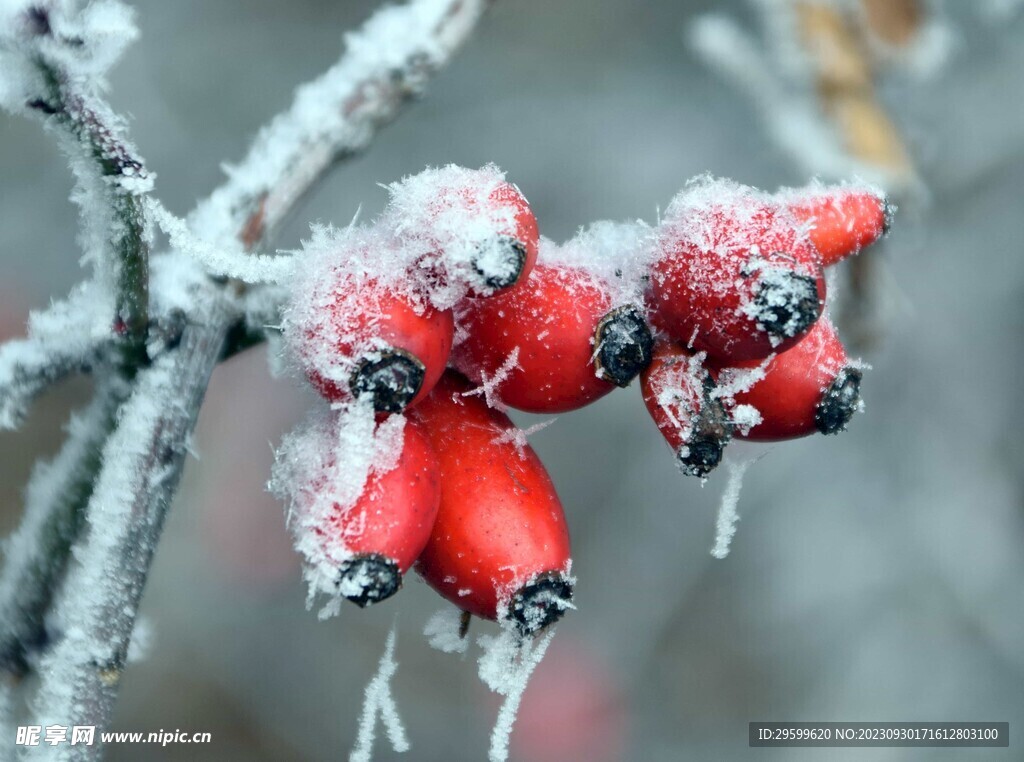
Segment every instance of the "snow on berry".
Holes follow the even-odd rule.
[[[806,227],[770,195],[730,181],[701,176],[691,181],[671,202],[659,226],[653,257],[649,294],[654,323],[677,341],[713,357],[732,360],[759,359],[794,344],[813,324],[824,306],[825,284],[819,255],[810,242]]]
[[[537,258],[538,232],[536,220],[524,196],[494,164],[475,170],[451,165],[441,168],[431,168],[388,186],[390,201],[379,222],[398,239],[421,276],[428,280],[435,303],[442,307],[450,307],[466,294],[487,295],[511,286],[529,274]]]
[[[721,401],[713,396],[715,385],[710,375],[703,365],[704,353],[694,354],[676,345],[666,342],[657,347],[651,364],[641,377],[641,389],[645,404],[658,429],[676,454],[678,464],[683,473],[703,478],[720,463],[724,449],[732,437],[733,430]]]
[[[747,431],[738,432],[739,436],[754,440],[781,440],[804,436],[815,433],[834,434],[845,430],[853,415],[862,408],[860,392],[863,365],[849,359],[842,344],[829,319],[825,317],[818,321],[808,334],[793,347],[762,362],[735,363],[733,367],[714,371],[721,377],[741,377],[744,372],[750,373],[744,384],[731,390],[731,403],[757,408],[762,420]]]
[[[380,601],[397,592],[403,574],[411,567],[427,540],[437,512],[440,495],[437,461],[428,439],[418,426],[400,416],[390,416],[378,425],[368,399],[341,410],[333,410],[287,436],[278,451],[270,488],[289,504],[289,523],[297,548],[306,561],[304,574],[309,586],[310,604],[317,593],[348,598],[361,606]],[[337,611],[335,599],[327,613]]]
[[[378,412],[398,412],[426,395],[443,372],[453,339],[453,319],[450,311],[436,309],[408,276],[406,252],[395,248],[375,229],[351,227],[343,232],[324,228],[314,230],[313,239],[305,245],[303,255],[308,256],[309,267],[294,279],[291,301],[283,316],[284,335],[292,352],[317,390],[330,401],[346,401],[363,394],[370,395]]]

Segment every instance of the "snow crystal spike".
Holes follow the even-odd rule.
[[[350,585],[359,585],[361,591],[344,596],[361,608],[378,603],[394,595],[401,587],[402,577],[396,562],[380,554],[372,553],[358,555],[343,563],[339,571],[339,587]]]
[[[500,271],[496,272],[489,268],[484,268],[480,263],[484,253],[473,263],[474,269],[483,279],[484,285],[488,288],[496,290],[506,289],[516,284],[522,276],[528,258],[526,245],[517,239],[510,236],[501,236],[497,241],[497,248],[502,254],[501,266]]]
[[[845,430],[860,404],[860,386],[863,375],[859,369],[847,367],[841,370],[834,380],[825,390],[816,411],[815,422],[817,429],[825,435],[836,434]]]
[[[654,338],[643,314],[634,306],[628,305],[613,310],[602,319],[595,330],[594,341],[598,351],[595,358],[595,365],[599,376],[624,388],[651,363],[653,354]]]
[[[821,307],[821,299],[815,278],[794,272],[786,272],[770,279],[762,280],[758,285],[754,301],[757,308],[758,324],[770,335],[779,339],[793,338],[805,332],[818,318]]]
[[[425,365],[410,353],[404,350],[391,348],[382,352],[379,359],[362,361],[350,377],[350,386],[353,395],[357,398],[367,393],[372,394],[374,409],[379,412],[388,413],[399,413],[415,398],[423,384],[426,370]]]
[[[555,571],[540,574],[517,591],[510,603],[507,617],[514,622],[520,634],[524,636],[536,634],[561,619],[573,597],[573,583],[563,572]]]

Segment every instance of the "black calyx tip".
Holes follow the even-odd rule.
[[[362,608],[382,601],[394,595],[401,587],[402,577],[396,562],[380,554],[371,553],[358,555],[344,562],[340,568],[338,579],[338,590],[341,595]]]
[[[474,268],[481,277],[485,287],[494,290],[506,289],[516,284],[521,277],[527,261],[527,249],[524,243],[510,236],[501,236],[480,246],[473,261]]]
[[[725,447],[732,439],[733,430],[721,401],[710,397],[705,393],[702,410],[696,422],[688,443],[679,449],[678,457],[680,466],[685,474],[695,476],[703,479],[720,464]]]
[[[759,284],[754,299],[757,323],[771,336],[780,340],[794,337],[803,333],[813,325],[820,313],[821,305],[816,278],[789,271],[775,271],[768,277],[764,277]]]
[[[846,367],[839,372],[834,380],[825,390],[816,410],[815,423],[820,432],[827,435],[836,434],[846,429],[849,422],[860,406],[860,387],[863,374],[858,368]]]
[[[514,622],[521,635],[526,636],[538,633],[548,626],[560,620],[570,606],[573,594],[573,583],[563,572],[546,572],[539,575],[520,589],[513,597],[510,603],[507,617]]]
[[[350,388],[356,399],[365,394],[372,394],[374,410],[384,413],[397,413],[402,411],[416,396],[422,386],[426,370],[424,364],[410,353],[400,349],[387,349],[379,353],[379,357],[363,360],[352,374],[350,381]]]
[[[895,214],[897,210],[897,206],[886,197],[882,198],[883,217],[882,226],[882,236],[888,235],[891,229]]]
[[[653,354],[654,340],[649,326],[641,311],[634,306],[628,305],[614,310],[603,317],[596,328],[594,339],[596,348],[595,363],[599,376],[621,387],[625,387],[650,364]]]

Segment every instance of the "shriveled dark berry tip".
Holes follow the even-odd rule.
[[[710,389],[706,388],[701,412],[696,422],[688,443],[679,449],[678,456],[679,464],[685,474],[704,478],[720,464],[725,447],[732,439],[733,427],[720,400],[709,396]]]
[[[812,277],[789,271],[775,271],[760,281],[754,299],[756,321],[769,335],[780,340],[797,336],[803,333],[812,326],[819,316],[822,307],[816,279]]]
[[[596,349],[595,364],[599,376],[621,387],[627,387],[637,375],[647,368],[652,359],[654,342],[651,331],[641,311],[634,306],[628,305],[611,311],[601,319],[595,331],[594,340]]]
[[[816,410],[815,423],[820,432],[827,435],[836,434],[846,429],[849,422],[860,406],[860,386],[863,374],[860,370],[852,367],[846,367],[839,372],[834,380],[825,390]]]
[[[890,232],[897,208],[897,206],[886,197],[882,199],[883,210],[882,233],[883,237]]]
[[[546,572],[539,575],[520,589],[512,598],[507,615],[515,624],[520,633],[525,636],[535,634],[561,619],[570,606],[573,594],[573,583],[563,572]]]
[[[527,250],[524,243],[510,236],[502,236],[480,246],[473,261],[474,268],[481,277],[485,286],[489,289],[499,290],[510,287],[519,281],[527,262]]]
[[[349,382],[352,393],[357,398],[365,394],[372,394],[374,409],[379,412],[392,413],[401,412],[416,396],[422,386],[425,374],[425,365],[414,356],[405,350],[392,348],[383,351],[373,359],[364,359],[352,374]]]
[[[357,555],[345,561],[339,569],[338,588],[340,594],[362,608],[380,602],[394,595],[401,587],[402,577],[396,562],[380,554],[372,553]]]

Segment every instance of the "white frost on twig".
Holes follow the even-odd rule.
[[[394,659],[394,651],[396,639],[396,627],[392,625],[375,675],[366,687],[364,701],[357,734],[356,744],[349,756],[349,762],[371,762],[376,722],[379,715],[394,751],[400,753],[408,751],[410,747],[404,726],[399,715],[391,690],[390,682],[398,666]]]
[[[103,298],[96,298],[104,292],[94,280],[76,286],[66,300],[55,302],[48,309],[30,313],[27,338],[0,345],[0,429],[14,429],[21,422],[33,397],[50,384],[93,359],[102,345],[110,340],[111,312],[104,310]]]
[[[379,127],[391,119],[407,96],[420,93],[430,73],[442,66],[471,32],[486,7],[488,0],[417,0],[401,6],[386,7],[377,12],[359,32],[346,35],[346,51],[341,60],[316,79],[300,87],[290,108],[266,125],[257,136],[245,160],[227,169],[229,181],[198,206],[189,219],[190,227],[216,246],[235,240],[248,221],[257,220],[259,228],[273,228],[339,153],[355,153],[366,147]]]
[[[98,89],[105,88],[105,74],[119,58],[127,45],[138,36],[133,10],[117,0],[95,0],[86,4],[72,0],[51,0],[43,4],[35,0],[4,0],[0,5],[0,107],[13,111],[23,111],[27,100],[36,94],[39,81],[35,63],[31,58],[41,54],[61,67],[74,80],[91,83]],[[42,24],[29,18],[32,12],[38,13],[41,9],[45,12],[50,34],[40,34]]]
[[[146,207],[154,221],[167,236],[172,246],[202,264],[210,274],[238,279],[247,283],[280,283],[287,280],[293,270],[294,262],[292,255],[263,255],[247,253],[238,242],[223,242],[218,245],[211,244],[193,234],[186,222],[169,211],[156,199],[146,198]]]
[[[134,577],[124,566],[129,555],[153,550],[139,547],[139,542],[155,542],[155,535],[146,533],[147,523],[156,519],[142,511],[150,490],[172,476],[174,465],[152,450],[153,434],[162,418],[165,405],[174,403],[180,382],[170,360],[147,368],[130,399],[121,408],[118,427],[103,448],[103,466],[88,504],[87,525],[78,543],[64,589],[55,610],[54,627],[63,635],[42,661],[39,672],[46,676],[35,699],[36,715],[41,721],[71,724],[97,707],[82,705],[82,687],[102,680],[103,665],[110,665],[115,675],[127,654],[116,651],[122,644],[119,627],[134,620],[131,590]],[[148,488],[139,501],[140,487]]]

